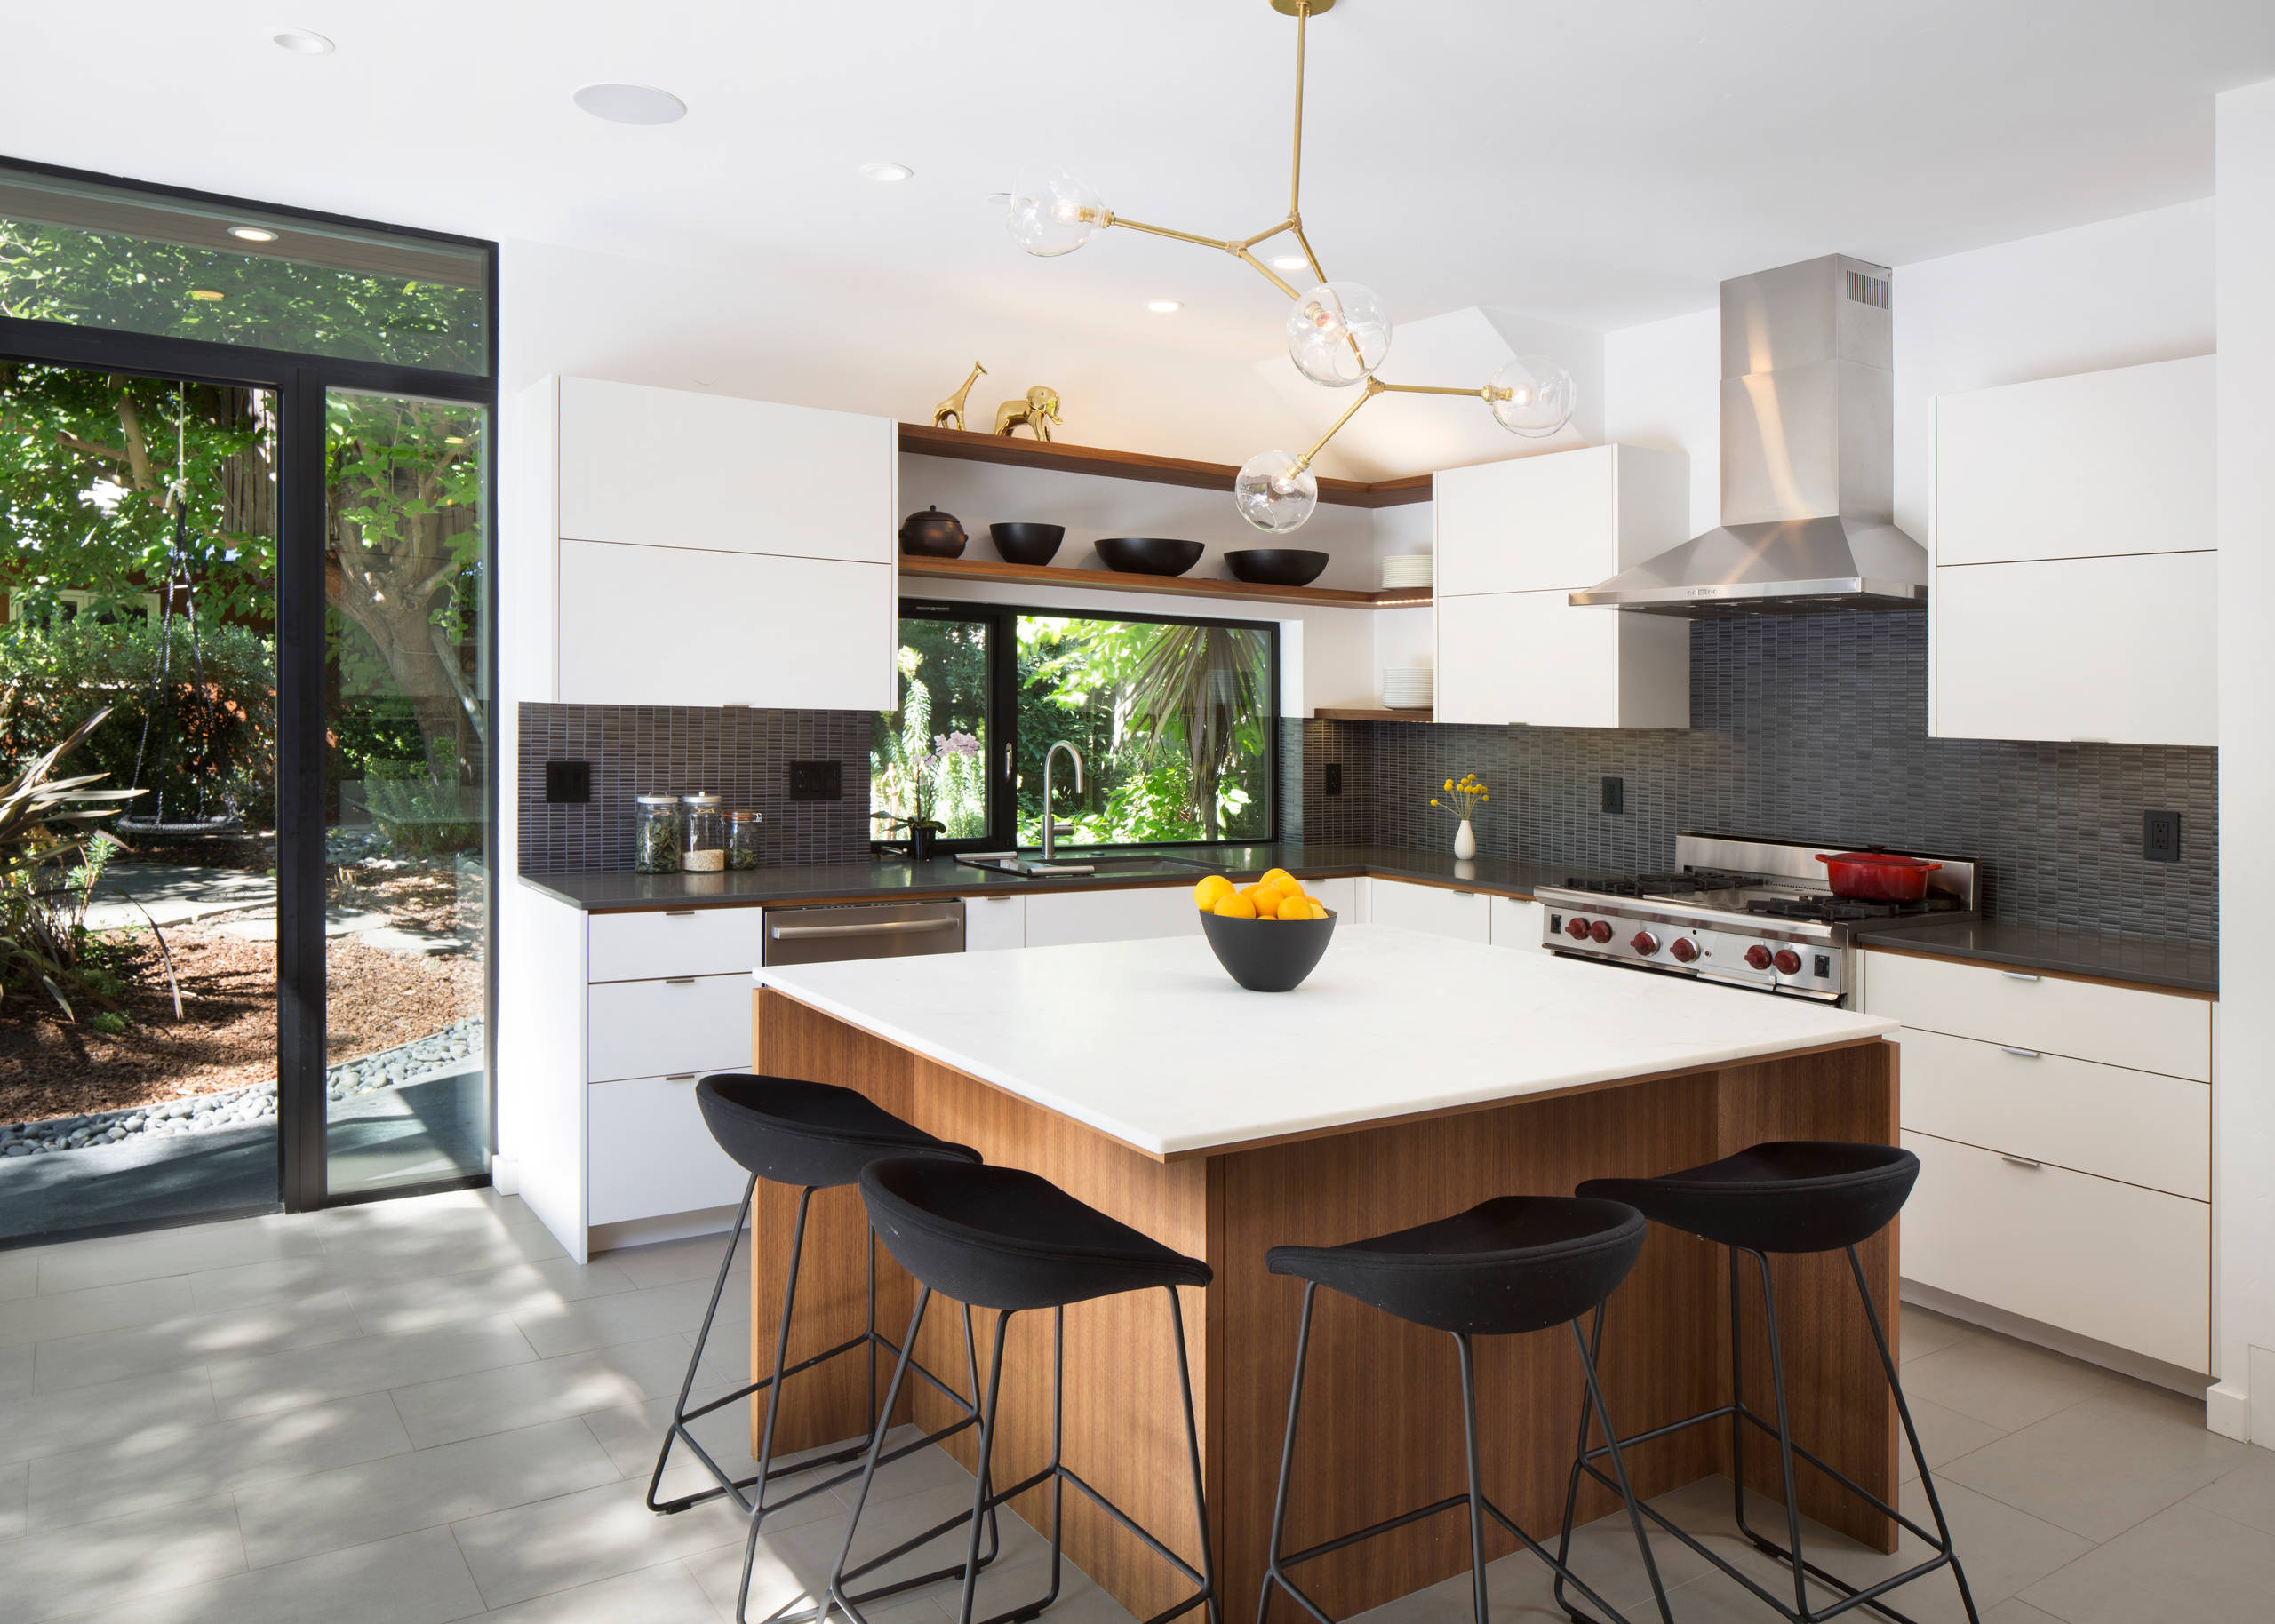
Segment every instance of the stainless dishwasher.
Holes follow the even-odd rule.
[[[762,963],[783,965],[960,952],[965,951],[965,910],[961,897],[938,901],[765,908]]]

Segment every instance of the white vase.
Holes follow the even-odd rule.
[[[1465,861],[1475,858],[1478,845],[1469,819],[1465,818],[1460,821],[1454,841],[1454,855],[1457,860]]]

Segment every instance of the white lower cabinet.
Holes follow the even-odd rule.
[[[1025,945],[1037,947],[1201,934],[1199,912],[1190,887],[1172,886],[1111,890],[1034,895],[1026,898]]]
[[[633,1077],[746,1066],[751,1049],[750,969],[757,964],[754,955],[748,963],[728,974],[597,983],[587,988],[587,1081],[595,1083]]]
[[[1539,904],[1529,899],[1496,896],[1490,897],[1490,939],[1492,945],[1538,952],[1543,951],[1543,911]]]
[[[587,1090],[588,1131],[594,1146],[587,1186],[587,1223],[610,1224],[739,1203],[747,1174],[719,1148],[704,1122],[695,1093],[695,1076],[634,1078],[591,1085]],[[748,1047],[746,1013],[745,1048]]]
[[[965,946],[967,952],[1025,947],[1027,899],[1022,896],[976,895],[965,897]]]
[[[1490,900],[1484,893],[1379,879],[1370,880],[1370,922],[1433,934],[1484,944],[1491,941]]]
[[[1305,891],[1345,923],[1359,923],[1358,888],[1361,882],[1357,878],[1348,876],[1302,881]]]

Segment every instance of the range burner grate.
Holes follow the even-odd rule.
[[[1849,923],[1898,917],[1912,917],[1950,911],[1959,906],[1958,900],[1932,892],[1925,900],[1909,903],[1872,901],[1812,894],[1792,898],[1756,899],[1748,903],[1748,912],[1757,915],[1783,919],[1831,923]]]
[[[1707,869],[1694,869],[1684,872],[1616,877],[1567,878],[1564,888],[1619,897],[1640,898],[1648,896],[1674,897],[1695,896],[1702,892],[1720,891],[1756,887],[1767,883],[1760,876]]]

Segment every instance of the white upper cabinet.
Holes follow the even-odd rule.
[[[2215,548],[2215,357],[2206,355],[1941,396],[1936,403],[1935,530],[1937,564],[1952,565],[2207,550]]]
[[[1688,461],[1684,454],[1615,444],[1440,472],[1433,481],[1436,571],[1436,720],[1454,724],[1686,728],[1689,715],[1688,628],[1681,620],[1600,608],[1574,608],[1566,597],[1683,541],[1688,533]]]
[[[559,536],[593,541],[890,563],[896,547],[898,429],[892,419],[737,398],[565,377],[559,380]]]

